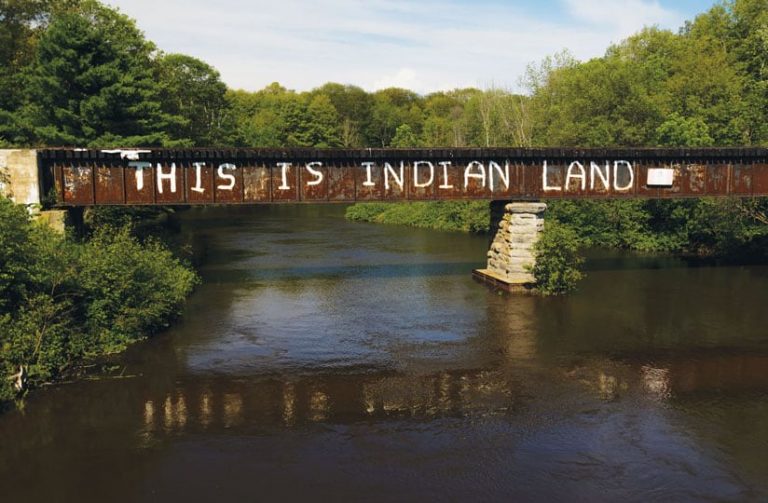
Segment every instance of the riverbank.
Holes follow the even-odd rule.
[[[768,259],[768,219],[766,203],[760,199],[714,198],[679,200],[583,200],[579,201],[549,200],[546,218],[572,230],[577,234],[582,248],[605,248],[646,252],[672,253],[682,256],[708,257],[737,262],[762,262]],[[346,216],[349,220],[420,227],[441,230],[488,233],[490,219],[489,204],[485,201],[447,201],[443,202],[397,203],[357,203],[347,209]]]
[[[25,207],[0,198],[0,376],[0,409],[29,391],[46,384],[77,377],[87,363],[124,350],[131,344],[167,327],[180,312],[185,300],[199,281],[196,273],[153,236],[136,237],[129,226],[115,226],[102,223],[94,225],[86,238],[60,235],[49,228],[32,222]]]
[[[580,250],[598,248],[674,254],[678,256],[714,259],[732,263],[765,263],[768,259],[768,219],[765,202],[757,199],[724,199],[703,198],[697,199],[668,201],[664,200],[549,200],[544,231],[535,247],[536,263],[532,270],[540,292],[547,295],[568,293],[576,289],[584,275],[581,269],[584,259]],[[488,233],[490,229],[490,204],[484,201],[446,201],[407,203],[357,203],[346,210],[346,218],[355,221],[402,225],[442,230]]]

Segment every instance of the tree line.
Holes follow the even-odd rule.
[[[688,146],[764,145],[768,140],[768,8],[763,0],[731,0],[718,4],[685,24],[677,33],[650,27],[609,48],[604,56],[580,63],[564,51],[530,66],[520,81],[523,94],[501,89],[459,89],[422,95],[398,87],[369,92],[353,85],[329,83],[307,92],[297,92],[274,83],[256,92],[228,89],[213,66],[187,55],[164,53],[145,37],[131,18],[94,0],[0,0],[0,143],[7,146],[84,146],[393,147],[536,146]]]

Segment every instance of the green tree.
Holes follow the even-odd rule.
[[[221,146],[233,143],[231,116],[228,102],[225,97],[227,89],[225,84],[221,81],[219,72],[205,62],[183,54],[166,54],[156,60],[157,75],[161,88],[160,96],[164,112],[172,116],[180,117],[182,121],[170,132],[172,137],[190,139],[194,146]]]
[[[0,197],[0,403],[13,397],[16,393],[7,377],[24,368],[32,386],[56,379],[75,369],[87,359],[118,350],[167,326],[170,320],[178,314],[184,300],[197,282],[197,276],[156,241],[139,242],[127,229],[101,228],[92,239],[84,243],[56,234],[50,229],[31,221],[25,208]]]
[[[310,96],[322,95],[327,97],[337,112],[339,117],[340,124],[338,133],[341,146],[348,147],[360,147],[370,144],[364,133],[369,127],[373,102],[373,96],[356,86],[333,83],[327,83],[311,92]]]
[[[465,125],[462,119],[464,115],[464,108],[468,97],[460,91],[452,92],[437,92],[426,96],[424,100],[424,119],[421,140],[422,145],[432,147],[449,146],[458,147],[466,145]]]
[[[709,128],[702,117],[684,118],[675,112],[670,115],[656,130],[658,144],[662,146],[700,147],[713,146],[714,142],[709,133]]]
[[[29,234],[30,221],[28,212],[21,205],[14,205],[7,199],[0,196],[0,311],[9,312],[16,309],[27,290],[27,286],[33,275],[29,265],[35,260],[29,260],[34,252]]]
[[[408,124],[403,124],[397,127],[395,134],[391,141],[390,146],[397,148],[408,148],[417,147],[419,143],[416,136]]]
[[[288,127],[283,111],[285,101],[294,99],[288,91],[277,83],[273,83],[262,90],[254,93],[241,90],[227,92],[226,98],[233,115],[233,121],[235,125],[237,145],[252,147],[278,147],[287,143]]]
[[[274,83],[255,93],[240,91],[229,93],[235,124],[240,131],[241,143],[247,146],[262,147],[315,147],[324,148],[341,146],[339,115],[327,95],[315,93],[298,93],[288,90],[276,83]]]
[[[389,146],[397,128],[406,123],[417,137],[420,133],[423,119],[423,113],[421,107],[421,99],[415,92],[397,88],[388,88],[376,92],[373,96],[374,103],[371,112],[371,120],[369,128],[366,134],[372,146],[383,147]]]
[[[30,65],[34,58],[36,40],[43,28],[48,11],[47,6],[49,2],[41,0],[0,0],[0,146],[20,143],[24,141],[26,136],[24,124],[18,116],[18,111],[24,100],[24,92],[23,71]]]
[[[339,117],[337,112],[331,101],[327,96],[321,95],[317,95],[313,97],[307,96],[306,110],[303,122],[298,125],[299,133],[297,137],[301,146],[309,146],[321,148],[329,148],[342,146],[339,131]]]
[[[28,99],[24,114],[32,126],[33,133],[32,142],[53,145],[129,146],[170,144],[169,128],[177,122],[175,118],[163,112],[160,100],[160,87],[153,75],[152,56],[155,47],[145,40],[133,21],[121,14],[94,2],[88,2],[82,11],[70,11],[55,15],[39,41],[36,59],[27,82]]]

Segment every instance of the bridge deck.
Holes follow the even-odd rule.
[[[768,196],[768,148],[665,149],[535,149],[493,148],[489,149],[356,149],[352,150],[284,149],[156,149],[122,150],[51,149],[38,151],[45,194],[54,188],[58,206],[125,205],[169,205],[354,202],[359,201],[401,201],[493,199],[512,200],[567,198],[666,198],[716,196]]]

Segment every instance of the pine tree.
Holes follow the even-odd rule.
[[[179,120],[161,110],[160,87],[153,77],[152,44],[146,41],[131,19],[115,11],[95,3],[89,3],[84,9],[56,14],[39,41],[36,58],[28,79],[28,97],[23,116],[32,124],[33,142],[50,145],[127,146],[151,146],[171,143],[167,130]]]

